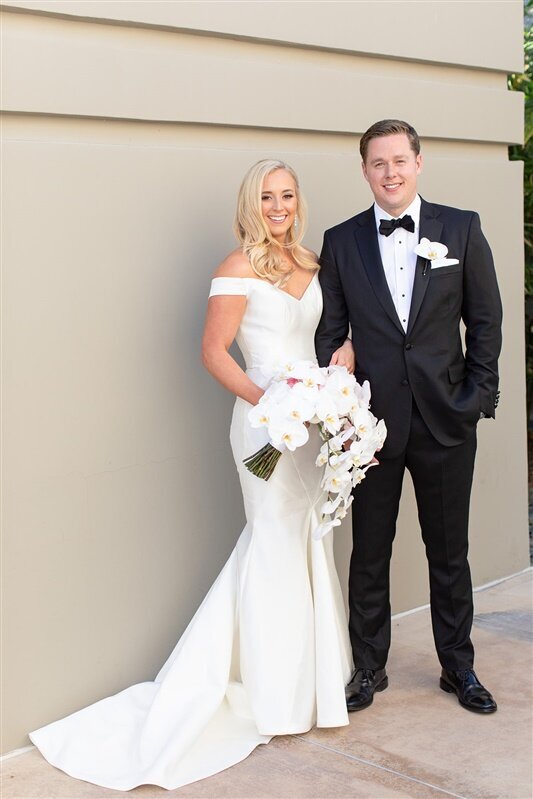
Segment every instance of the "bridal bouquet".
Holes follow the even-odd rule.
[[[270,442],[243,462],[253,474],[266,480],[270,478],[282,453],[286,448],[292,451],[309,441],[309,424],[317,424],[324,441],[315,465],[324,469],[321,487],[329,494],[321,509],[321,524],[313,533],[313,538],[318,539],[340,524],[353,500],[352,489],[364,479],[367,469],[378,463],[374,454],[381,449],[386,437],[386,427],[383,420],[379,421],[370,411],[370,386],[366,380],[361,387],[345,367],[333,366],[322,368],[310,361],[301,360],[286,365],[275,372],[271,382],[257,405],[250,410],[249,419],[252,427],[266,427]]]

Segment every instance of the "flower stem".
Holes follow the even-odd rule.
[[[269,442],[261,449],[251,456],[242,461],[250,472],[261,479],[268,480],[272,474],[282,453],[274,447]]]

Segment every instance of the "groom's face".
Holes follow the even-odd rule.
[[[417,176],[421,173],[422,163],[422,157],[413,152],[407,134],[394,134],[387,136],[376,137],[369,142],[365,160],[362,164],[363,173],[370,186],[376,202],[382,209],[394,217],[399,217],[407,208],[415,198],[417,191]]]

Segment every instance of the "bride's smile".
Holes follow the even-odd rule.
[[[277,169],[265,178],[261,198],[261,206],[263,218],[273,238],[282,243],[285,241],[287,233],[294,224],[296,218],[298,203],[295,182],[289,172],[284,169]]]

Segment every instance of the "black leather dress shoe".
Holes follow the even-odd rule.
[[[376,670],[359,668],[355,672],[350,682],[345,689],[347,708],[349,712],[360,710],[365,708],[372,704],[373,700],[373,696],[376,691],[384,691],[388,686],[388,678],[385,669]]]
[[[456,671],[450,671],[443,669],[441,673],[440,684],[441,689],[449,693],[455,693],[460,704],[467,709],[475,712],[487,714],[497,711],[497,704],[490,693],[479,681],[474,671],[471,669]]]

